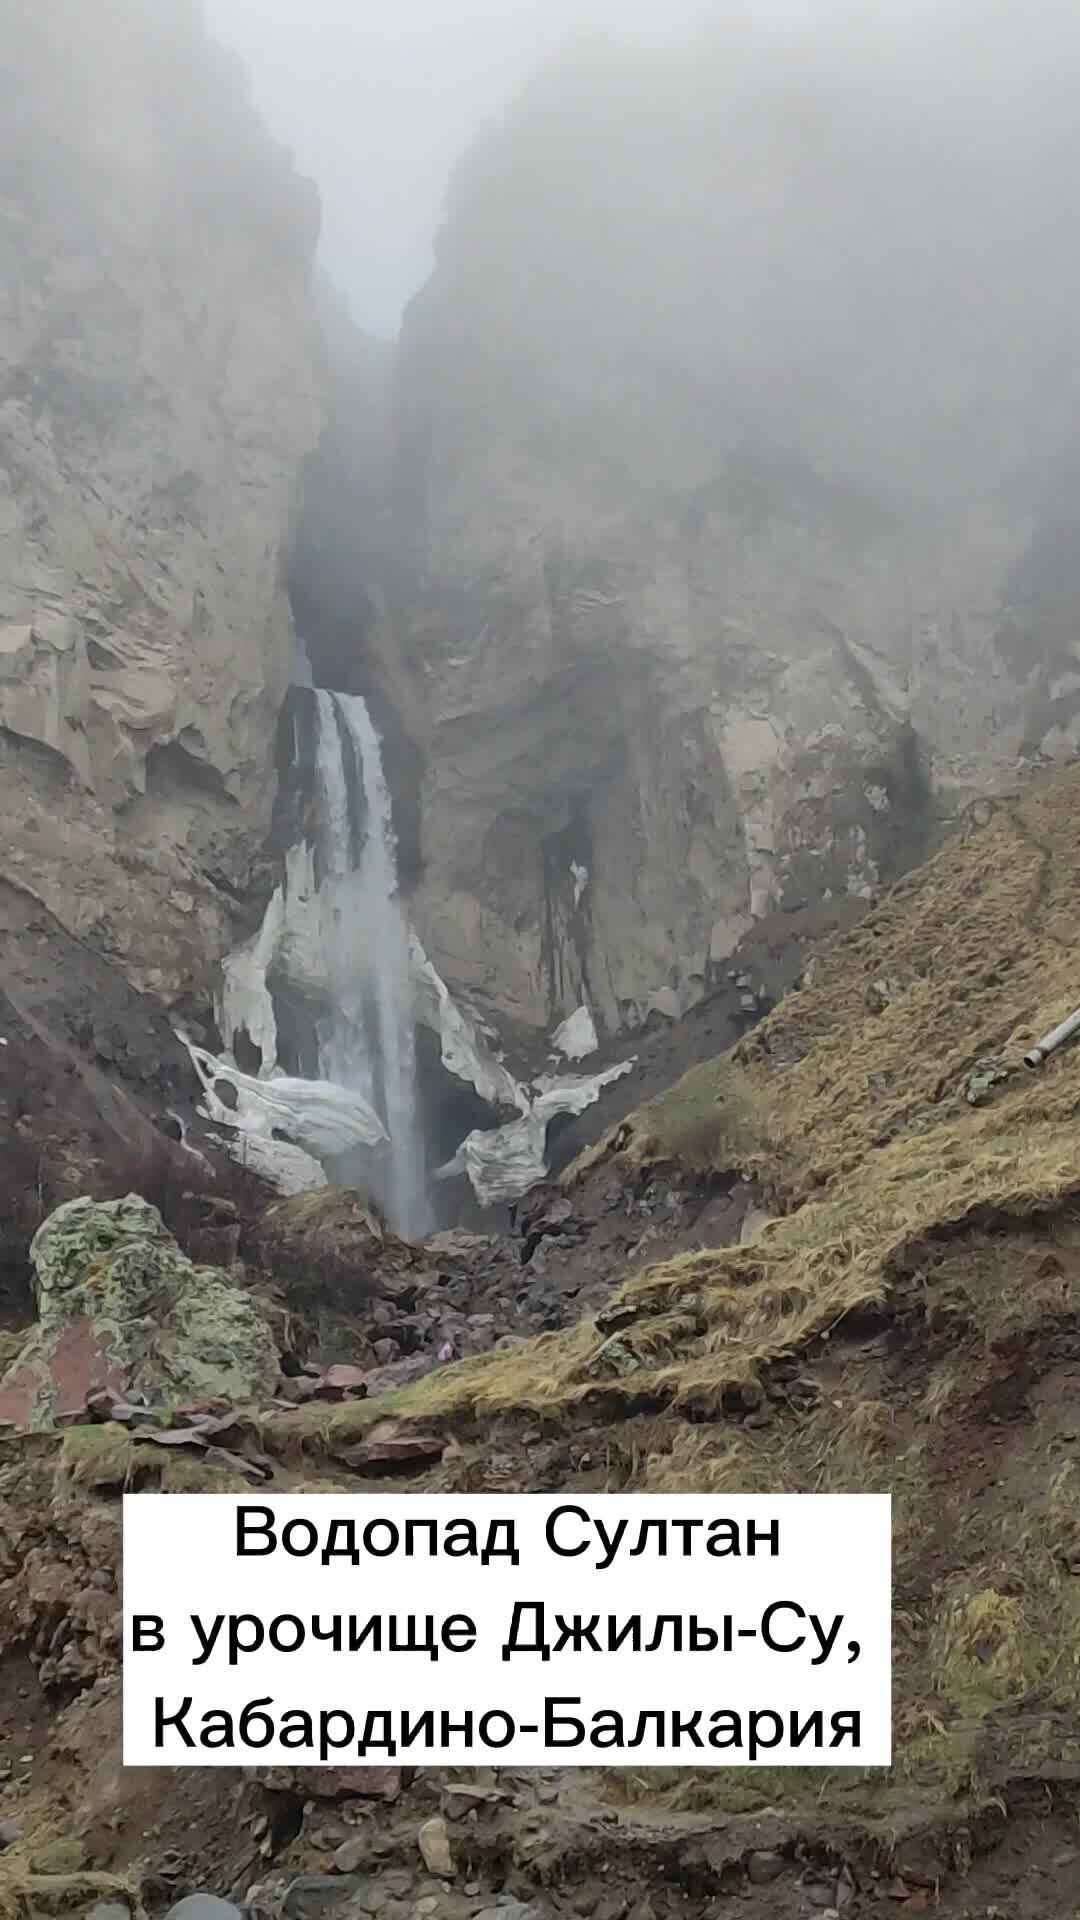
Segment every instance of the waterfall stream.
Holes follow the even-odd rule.
[[[320,1031],[320,1067],[323,1077],[363,1094],[380,1114],[390,1136],[386,1190],[381,1196],[395,1231],[418,1238],[429,1226],[425,1165],[417,1102],[414,1018],[408,928],[398,897],[396,842],[379,738],[363,698],[319,689],[316,694],[318,721],[316,768],[320,817],[322,940],[335,1009]]]

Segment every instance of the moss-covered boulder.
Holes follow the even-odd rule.
[[[180,1250],[155,1209],[135,1194],[107,1203],[80,1198],[61,1205],[40,1227],[30,1247],[39,1320],[0,1383],[0,1422],[21,1427],[48,1427],[60,1416],[80,1410],[89,1394],[102,1387],[164,1408],[218,1395],[240,1404],[263,1400],[273,1392],[279,1359],[268,1324],[249,1295],[224,1280],[219,1272],[194,1265]]]

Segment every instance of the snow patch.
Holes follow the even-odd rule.
[[[599,1043],[592,1014],[587,1005],[581,1005],[557,1028],[552,1036],[552,1046],[567,1059],[574,1061],[584,1059],[598,1050]]]

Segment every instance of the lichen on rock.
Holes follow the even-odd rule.
[[[40,1227],[30,1248],[39,1321],[0,1384],[0,1420],[21,1427],[43,1428],[82,1406],[89,1391],[105,1387],[160,1407],[215,1395],[243,1404],[272,1394],[279,1360],[270,1328],[251,1298],[212,1269],[197,1266],[181,1252],[155,1208],[135,1194],[104,1203],[82,1198],[63,1203]]]

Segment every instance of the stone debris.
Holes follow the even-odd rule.
[[[334,1867],[340,1874],[353,1874],[364,1865],[370,1851],[369,1841],[366,1835],[356,1835],[340,1843],[333,1856]]]
[[[770,1850],[759,1850],[750,1854],[746,1863],[748,1877],[751,1883],[757,1885],[769,1884],[783,1874],[787,1866],[787,1862],[781,1853]]]
[[[339,1401],[366,1397],[369,1391],[366,1373],[360,1368],[342,1363],[330,1366],[313,1384],[310,1398],[331,1401]]]
[[[993,1096],[995,1089],[1009,1080],[1010,1071],[1003,1061],[996,1057],[978,1060],[963,1082],[964,1096],[970,1106],[977,1107],[987,1104]]]
[[[865,1004],[868,1011],[873,1014],[882,1013],[899,997],[903,990],[902,983],[893,977],[877,979],[866,988]]]

